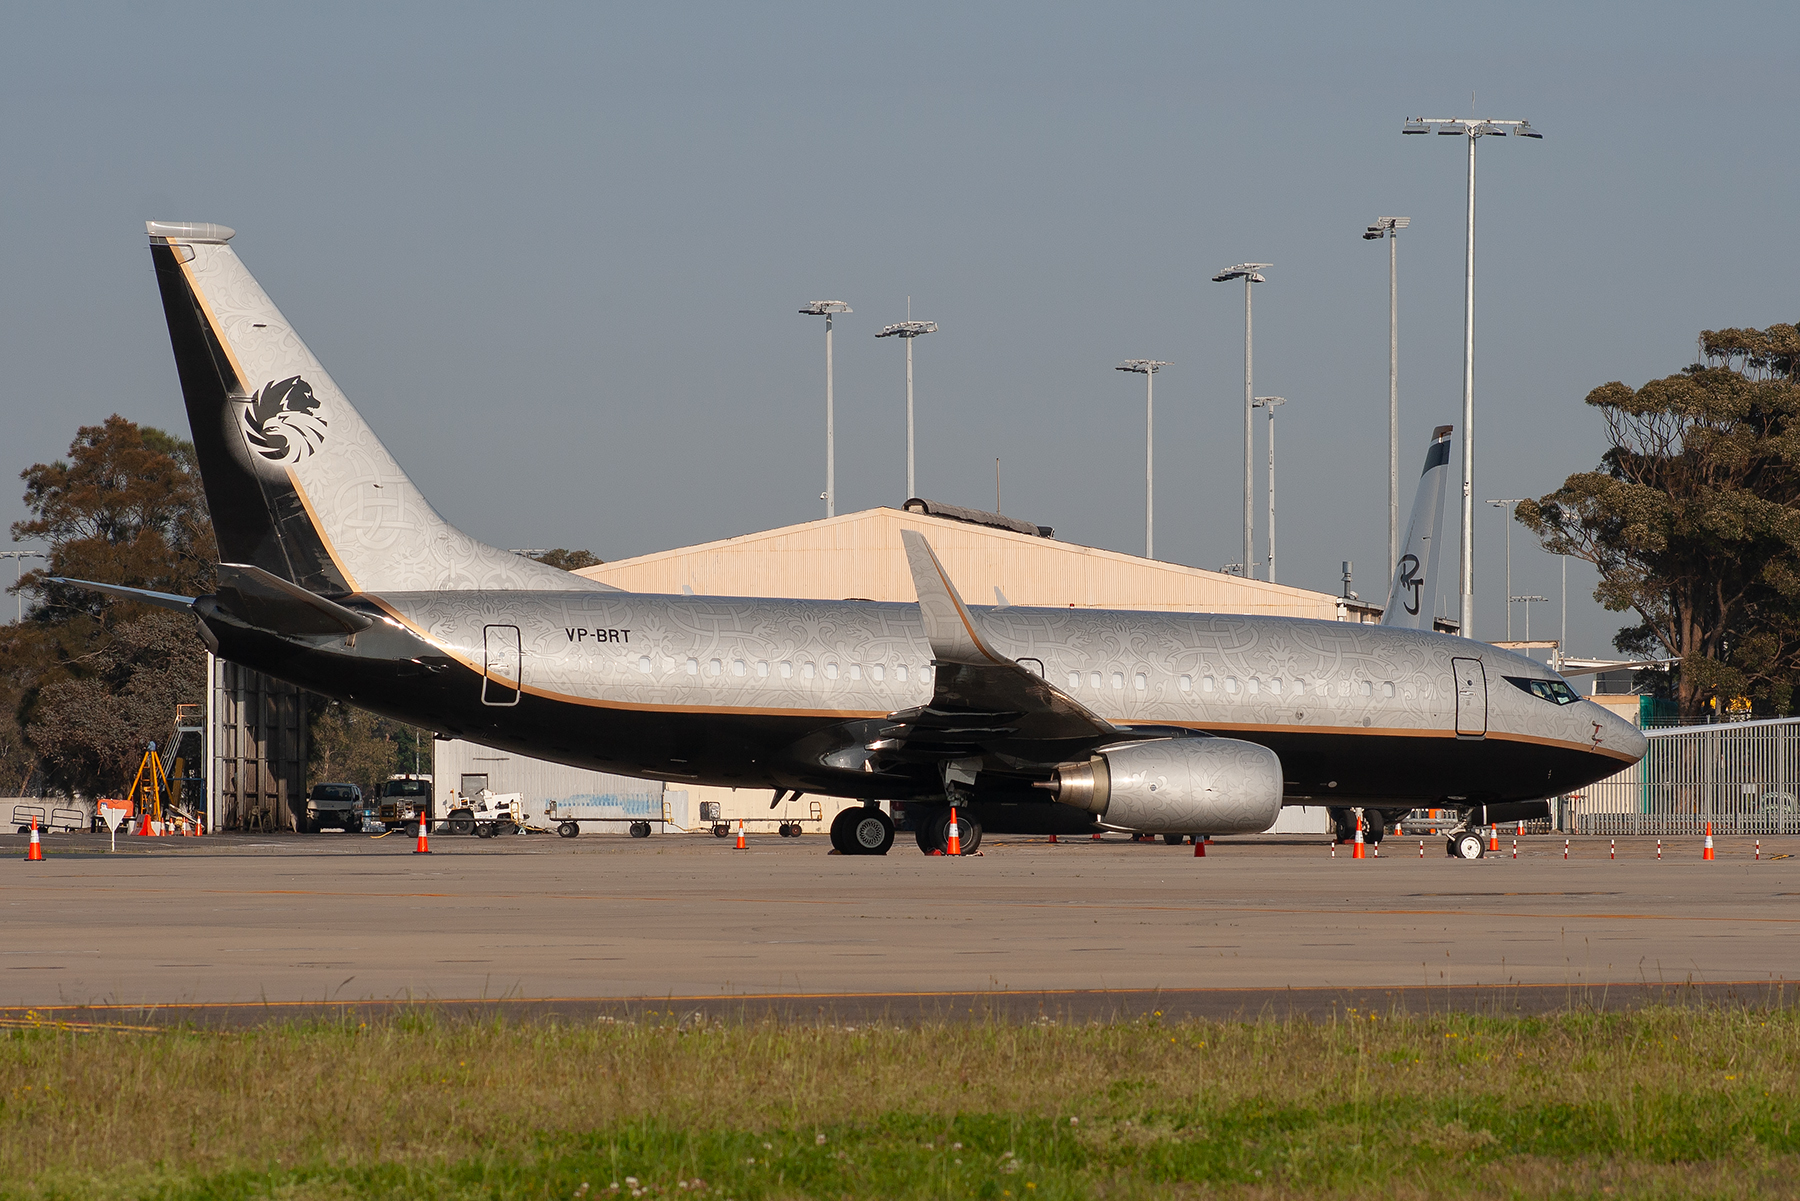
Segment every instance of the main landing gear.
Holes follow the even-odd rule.
[[[888,815],[876,806],[859,806],[842,810],[833,821],[830,830],[831,843],[837,852],[844,855],[886,855],[894,840],[895,827]]]
[[[951,809],[947,806],[940,809],[926,811],[927,815],[915,826],[915,838],[920,851],[926,854],[948,853],[948,831]],[[957,808],[956,813],[960,850],[963,855],[973,855],[979,848],[983,834],[982,828],[967,808]],[[915,808],[908,811],[916,815],[921,811]]]

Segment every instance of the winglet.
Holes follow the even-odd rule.
[[[987,647],[976,630],[973,618],[923,535],[914,530],[902,530],[901,534],[919,603],[926,634],[935,658],[941,662],[979,664],[1009,662]]]

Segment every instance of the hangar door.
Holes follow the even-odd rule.
[[[1477,658],[1452,658],[1456,692],[1456,734],[1463,737],[1484,737],[1487,725],[1487,692],[1483,665]]]
[[[482,703],[491,706],[513,706],[519,704],[522,663],[521,638],[519,627],[511,625],[486,625],[484,629],[484,672],[482,684]]]

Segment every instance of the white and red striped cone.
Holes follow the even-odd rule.
[[[742,819],[740,819],[734,850],[747,850],[747,845],[745,827]]]
[[[962,854],[959,828],[955,809],[953,805],[950,810],[950,817],[947,834],[947,855],[958,856]]]
[[[413,854],[431,854],[427,835],[429,822],[425,813],[421,812],[419,816],[418,836]]]
[[[1705,832],[1702,857],[1703,861],[1711,861],[1715,859],[1712,824],[1709,820],[1705,825]]]
[[[32,819],[28,852],[25,858],[29,862],[40,862],[44,860],[37,821],[35,814]]]
[[[1760,861],[1760,839],[1758,839],[1755,844],[1755,849],[1754,858],[1756,861]]]
[[[1353,840],[1352,859],[1362,859],[1366,858],[1365,843],[1360,813],[1357,818],[1357,823]]]
[[[1570,840],[1565,837],[1565,845],[1563,853],[1563,858],[1565,861],[1569,859],[1570,845]]]
[[[1512,843],[1512,858],[1516,861],[1518,857],[1518,840],[1516,835]]]
[[[1420,839],[1418,844],[1419,848],[1419,858],[1423,859],[1425,857],[1424,840]]]
[[[1609,840],[1609,860],[1616,860],[1616,839]]]
[[[1662,840],[1658,837],[1656,845],[1656,858],[1659,862],[1662,858]]]

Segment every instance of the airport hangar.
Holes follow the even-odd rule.
[[[690,589],[700,595],[914,602],[916,597],[900,533],[909,528],[925,534],[966,602],[981,605],[1001,603],[1023,606],[1250,614],[1362,622],[1379,622],[1382,608],[1355,599],[1056,540],[1050,528],[992,513],[913,498],[901,509],[881,507],[597,565],[576,573],[632,592],[674,594]],[[857,802],[809,796],[771,810],[769,791],[670,784],[664,794],[662,830],[692,829],[746,820],[752,832],[790,823],[814,832],[825,830],[841,808]],[[528,790],[533,776],[527,760],[454,741],[438,744],[437,780],[440,796],[466,771],[488,774],[496,792],[513,792],[509,777]],[[1324,809],[1285,809],[1276,832],[1322,833],[1329,829]],[[708,663],[702,670],[729,671],[728,663]]]

